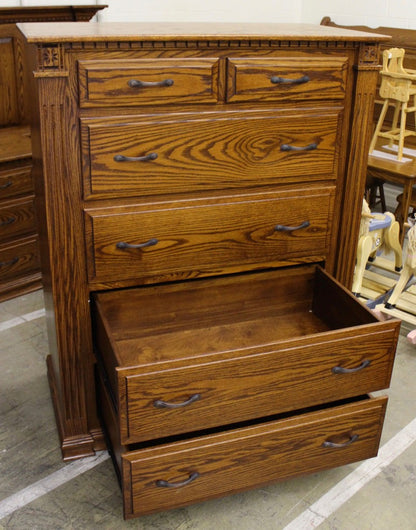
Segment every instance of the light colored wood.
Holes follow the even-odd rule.
[[[55,42],[70,42],[89,41],[102,42],[127,41],[131,42],[150,41],[192,40],[199,41],[212,39],[223,40],[244,40],[253,39],[302,41],[306,40],[334,42],[339,40],[349,42],[381,42],[389,40],[389,36],[334,28],[328,28],[311,24],[247,23],[238,23],[160,22],[128,22],[78,23],[75,29],[71,24],[63,22],[54,24],[32,23],[17,24],[29,43]]]
[[[416,131],[406,128],[407,113],[416,112],[416,71],[404,70],[403,63],[405,51],[403,48],[392,48],[383,52],[383,66],[380,72],[381,78],[380,91],[380,95],[384,102],[369,149],[370,154],[374,151],[378,138],[384,138],[390,141],[388,144],[390,148],[397,142],[397,156],[398,162],[402,160],[403,154],[404,142],[407,137],[416,136]],[[394,106],[394,111],[393,120],[391,129],[385,130],[383,126],[389,106]],[[409,107],[409,103],[412,97],[413,105]]]

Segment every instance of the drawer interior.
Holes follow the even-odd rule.
[[[204,280],[196,280],[179,283],[100,293],[96,294],[96,336],[100,353],[111,350],[113,357],[112,364],[119,367],[136,366],[165,362],[209,354],[223,354],[234,349],[243,349],[265,344],[301,340],[312,335],[350,327],[378,323],[377,318],[363,306],[345,289],[318,266],[303,266],[297,268],[283,269]]]

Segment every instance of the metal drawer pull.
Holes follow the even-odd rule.
[[[11,217],[7,219],[1,223],[0,222],[0,226],[4,226],[9,225],[16,221],[16,218],[15,217]]]
[[[272,76],[270,79],[271,83],[276,84],[301,84],[306,83],[310,81],[310,78],[306,75],[304,75],[304,76],[297,79],[293,79],[285,78],[277,76]]]
[[[280,146],[280,150],[283,151],[309,151],[317,149],[318,145],[317,143],[311,143],[306,146],[302,147],[298,147],[287,144],[283,144]]]
[[[156,238],[152,238],[147,241],[143,243],[139,244],[131,244],[124,242],[118,242],[116,245],[117,248],[122,249],[139,249],[155,245],[159,242]]]
[[[119,154],[114,156],[114,161],[121,162],[126,162],[124,161],[133,162],[141,162],[145,161],[154,160],[158,158],[158,154],[154,152],[152,152],[147,155],[139,157],[130,157],[122,155]]]
[[[141,88],[162,87],[168,87],[173,85],[174,81],[171,79],[167,79],[157,82],[149,82],[132,79],[128,81],[128,86],[132,88]]]
[[[201,475],[197,472],[192,472],[194,473],[191,473],[188,479],[182,482],[178,482],[174,483],[163,480],[156,480],[155,484],[159,487],[176,488],[182,487],[188,485],[200,476]]]
[[[280,231],[291,232],[309,227],[310,226],[310,222],[309,221],[305,221],[299,225],[294,227],[290,226],[282,225],[276,225],[274,228],[275,231]]]
[[[354,368],[349,368],[351,369],[340,367],[342,366],[336,366],[332,368],[332,372],[335,374],[355,373],[356,372],[360,371],[367,367],[371,364],[371,360],[364,360],[358,367]]]
[[[11,186],[12,185],[12,181],[7,181],[6,183],[0,186],[0,189],[5,189]]]
[[[336,443],[328,441],[323,442],[322,446],[324,447],[333,448],[342,448],[347,447],[353,443],[358,440],[359,436],[360,435],[356,434],[352,436],[351,436],[349,440],[347,442],[343,443]]]
[[[11,260],[7,262],[0,262],[0,267],[4,267],[9,266],[14,264],[18,261],[18,257],[16,257]]]
[[[159,408],[164,408],[175,409],[184,407],[189,405],[197,401],[201,398],[200,394],[194,394],[187,400],[183,402],[179,403],[172,403],[166,402],[162,400],[155,400],[153,403],[154,407]]]

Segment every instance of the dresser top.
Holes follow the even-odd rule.
[[[180,23],[140,22],[136,23],[122,22],[113,22],[101,23],[91,22],[63,23],[22,23],[18,25],[28,42],[33,43],[103,41],[126,41],[197,40],[206,39],[225,40],[246,39],[288,40],[347,41],[372,42],[389,40],[389,36],[318,25],[308,24],[252,23],[198,23],[188,22]]]

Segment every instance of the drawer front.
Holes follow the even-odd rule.
[[[218,58],[161,59],[156,59],[91,61],[79,61],[80,107],[109,106],[125,106],[200,103],[217,103],[219,96],[218,71]]]
[[[24,198],[0,204],[0,240],[4,241],[9,238],[26,234],[35,231],[35,223],[34,200],[32,196],[28,198]]]
[[[277,58],[232,58],[228,59],[227,80],[227,102],[258,101],[291,101],[343,99],[345,95],[348,69],[348,58],[308,57],[281,57]]]
[[[31,172],[31,164],[23,167],[8,170],[4,171],[0,171],[0,200],[25,194],[29,194],[33,193],[33,186]]]
[[[164,116],[158,118],[102,123],[91,120],[82,120],[82,132],[84,191],[86,197],[171,194],[269,185],[278,182],[291,182],[302,179],[336,178],[338,154],[336,148],[340,121],[340,111],[323,111],[288,113],[276,111],[214,114],[207,117],[185,116],[181,119]]]
[[[39,256],[38,241],[36,237],[28,237],[0,247],[0,274],[1,282],[18,278],[39,270],[40,266]]]
[[[306,414],[291,418],[172,444],[123,454],[123,467],[124,510],[127,518],[166,509],[170,509],[260,486],[271,482],[335,467],[375,456],[378,449],[387,398],[377,398]]]
[[[89,253],[92,257],[89,275],[91,281],[105,281],[129,279],[162,278],[176,278],[219,273],[223,271],[249,270],[260,266],[270,266],[322,260],[328,253],[334,197],[332,187],[314,189],[298,189],[294,192],[259,194],[207,200],[203,203],[196,201],[184,201],[167,205],[162,203],[138,207],[131,211],[121,208],[112,212],[105,210],[91,210],[86,213]]]
[[[223,360],[204,358],[184,366],[165,370],[159,366],[140,374],[137,368],[118,370],[119,408],[121,442],[127,444],[234,423],[312,406],[383,389],[389,386],[394,357],[395,331],[372,331],[362,326],[353,333],[335,331],[309,340],[315,344],[284,348],[272,344],[254,349],[236,351]],[[204,330],[207,336],[204,341],[209,345],[210,335],[223,332],[226,336],[227,326]],[[270,327],[270,342],[276,335],[276,321],[266,317],[263,324]],[[235,331],[240,331],[242,339],[251,332],[250,322],[244,322]],[[195,335],[185,333],[177,339],[184,342],[184,351],[188,348],[187,340],[196,340]]]

